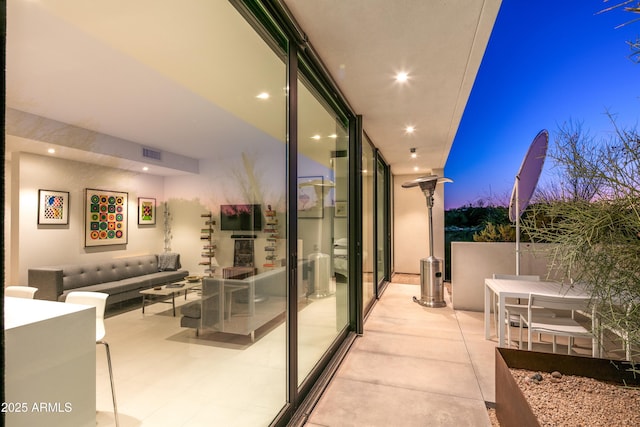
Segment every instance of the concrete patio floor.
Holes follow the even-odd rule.
[[[413,302],[412,296],[420,297],[420,286],[413,284],[390,283],[365,322],[365,334],[356,340],[328,387],[310,415],[305,425],[309,427],[366,426],[492,426],[487,411],[487,402],[495,403],[494,364],[495,340],[485,340],[483,325],[483,313],[452,310],[449,296],[445,289],[446,308],[427,308]]]

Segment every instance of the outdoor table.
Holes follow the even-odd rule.
[[[499,306],[498,313],[494,314],[498,317],[497,326],[498,347],[505,347],[505,326],[506,322],[505,305],[507,298],[516,298],[527,299],[530,293],[570,296],[589,296],[583,285],[575,284],[570,285],[557,282],[545,281],[537,281],[510,279],[501,279],[485,278],[484,301],[484,316],[485,336],[486,340],[491,338],[491,323],[490,314],[492,309],[495,309],[495,298],[497,297],[499,301]],[[592,321],[595,326],[596,319],[594,317]]]

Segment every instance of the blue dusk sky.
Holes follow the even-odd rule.
[[[581,123],[583,131],[595,139],[609,138],[614,130],[606,111],[615,115],[618,127],[638,128],[640,111],[640,65],[628,59],[631,51],[626,42],[640,37],[640,22],[616,29],[615,27],[640,16],[620,10],[597,14],[601,10],[623,0],[539,0],[534,2],[521,0],[503,0],[497,19],[457,133],[445,169],[445,176],[455,181],[445,185],[445,210],[478,203],[506,204],[522,161],[533,139],[544,128],[550,132],[549,148],[553,146],[559,127],[565,122]],[[547,159],[539,184],[552,179],[551,162]]]

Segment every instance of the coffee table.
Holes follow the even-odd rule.
[[[175,304],[175,296],[182,291],[185,291],[185,299],[187,294],[188,290],[198,287],[201,287],[201,280],[195,281],[189,281],[184,280],[165,285],[160,286],[159,289],[153,288],[147,289],[140,291],[142,298],[142,312],[144,315],[145,309],[145,305],[147,304],[147,300],[152,298],[156,302],[172,304],[173,312],[173,316],[176,317]],[[171,298],[171,302],[165,299],[170,296]]]

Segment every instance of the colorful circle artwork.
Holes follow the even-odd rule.
[[[87,206],[87,231],[86,244],[90,246],[120,244],[126,243],[127,216],[127,198],[126,193],[101,190],[93,190],[87,189],[87,196],[86,200]]]

